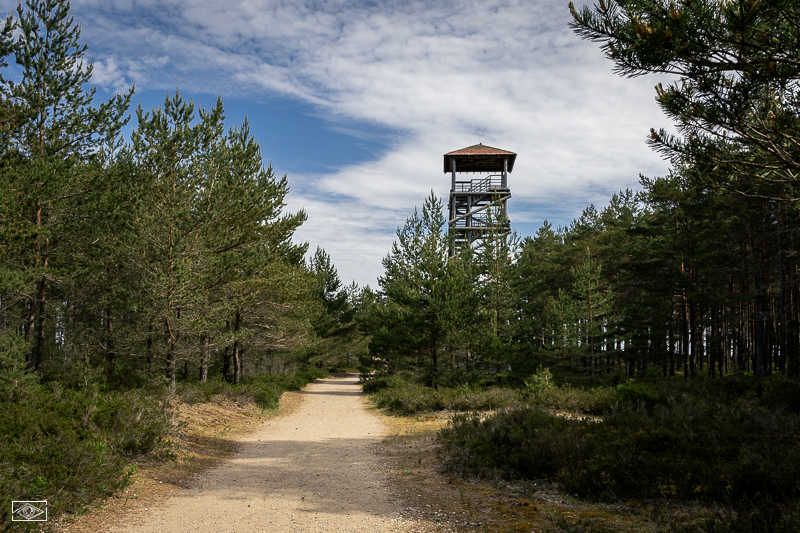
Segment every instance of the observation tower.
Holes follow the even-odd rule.
[[[505,237],[510,231],[510,220],[507,213],[507,200],[512,197],[507,182],[507,175],[512,171],[517,154],[504,150],[479,144],[444,154],[444,172],[452,175],[449,202],[448,230],[453,240],[452,256],[465,244],[477,249],[482,246],[484,237],[491,235]],[[457,174],[480,174],[475,176],[457,176]]]

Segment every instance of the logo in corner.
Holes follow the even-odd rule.
[[[42,501],[12,501],[12,521],[47,521],[47,500]]]

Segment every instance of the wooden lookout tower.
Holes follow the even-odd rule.
[[[482,246],[484,237],[490,234],[504,236],[510,232],[510,222],[507,212],[507,201],[511,196],[507,181],[507,174],[513,170],[516,154],[511,152],[479,144],[444,154],[444,173],[450,172],[452,176],[449,203],[449,223],[448,228],[454,244],[452,254],[465,245],[471,246],[477,249]],[[458,179],[457,174],[476,173],[481,175],[467,179]]]

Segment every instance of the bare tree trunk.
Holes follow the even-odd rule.
[[[208,365],[210,357],[209,334],[208,332],[204,332],[202,339],[203,351],[201,361],[199,379],[199,383],[206,383],[208,375]]]
[[[234,375],[233,384],[239,384],[241,378],[240,343],[238,339],[234,340],[233,353]],[[238,335],[241,325],[241,320],[242,316],[240,310],[237,310],[235,316],[234,329],[234,333]]]
[[[239,384],[240,380],[240,362],[239,345],[239,341],[235,339],[233,347],[233,363],[234,371],[233,384]]]
[[[683,372],[685,380],[690,377],[690,361],[689,338],[689,333],[690,329],[689,324],[689,314],[688,305],[685,295],[683,297],[681,322],[682,330],[681,348]]]
[[[176,353],[175,338],[171,330],[170,318],[166,318],[165,321],[166,330],[165,335],[168,346],[167,351],[167,376],[169,380],[169,388],[174,391],[176,388]]]
[[[696,306],[693,302],[688,305],[689,311],[689,338],[690,342],[689,349],[689,372],[691,378],[697,378],[698,339],[698,334],[696,310]]]
[[[754,362],[755,366],[754,370],[757,377],[762,379],[766,374],[766,346],[765,315],[766,315],[764,290],[765,286],[763,268],[760,264],[757,271],[756,284],[756,291],[754,304],[755,308],[754,354],[755,358]]]
[[[788,375],[788,371],[790,354],[790,339],[792,335],[792,326],[788,311],[787,284],[783,253],[782,224],[782,218],[781,203],[779,200],[777,217],[778,229],[778,254],[779,270],[780,292],[780,324],[779,335],[780,357],[779,363],[780,369],[784,375]]]

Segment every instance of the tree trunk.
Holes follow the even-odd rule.
[[[233,383],[235,384],[239,384],[241,378],[240,343],[238,339],[234,340],[233,353],[234,376]],[[242,315],[240,310],[237,310],[235,315],[234,328],[234,334],[237,336],[241,326]]]
[[[697,376],[698,341],[697,321],[696,310],[696,305],[692,303],[688,305],[689,311],[689,372],[691,378],[696,378]]]
[[[239,341],[235,339],[233,347],[233,361],[234,371],[233,384],[239,384],[240,380],[240,362],[239,345]]]
[[[175,340],[171,329],[170,319],[166,317],[165,322],[166,330],[165,334],[167,343],[167,374],[170,389],[174,391],[176,388],[176,356],[175,349],[176,351]]]
[[[763,267],[760,264],[757,271],[756,284],[756,292],[754,304],[755,309],[754,354],[754,372],[758,378],[763,378],[766,374],[766,336],[765,325],[766,306],[764,290],[765,286]]]
[[[690,361],[689,338],[690,338],[689,315],[688,304],[684,294],[683,299],[681,322],[682,329],[681,348],[682,362],[684,378],[687,379],[690,377]]]
[[[209,336],[208,332],[205,332],[202,337],[202,342],[203,350],[200,367],[199,376],[199,383],[206,383],[208,375],[208,365],[210,357]]]

